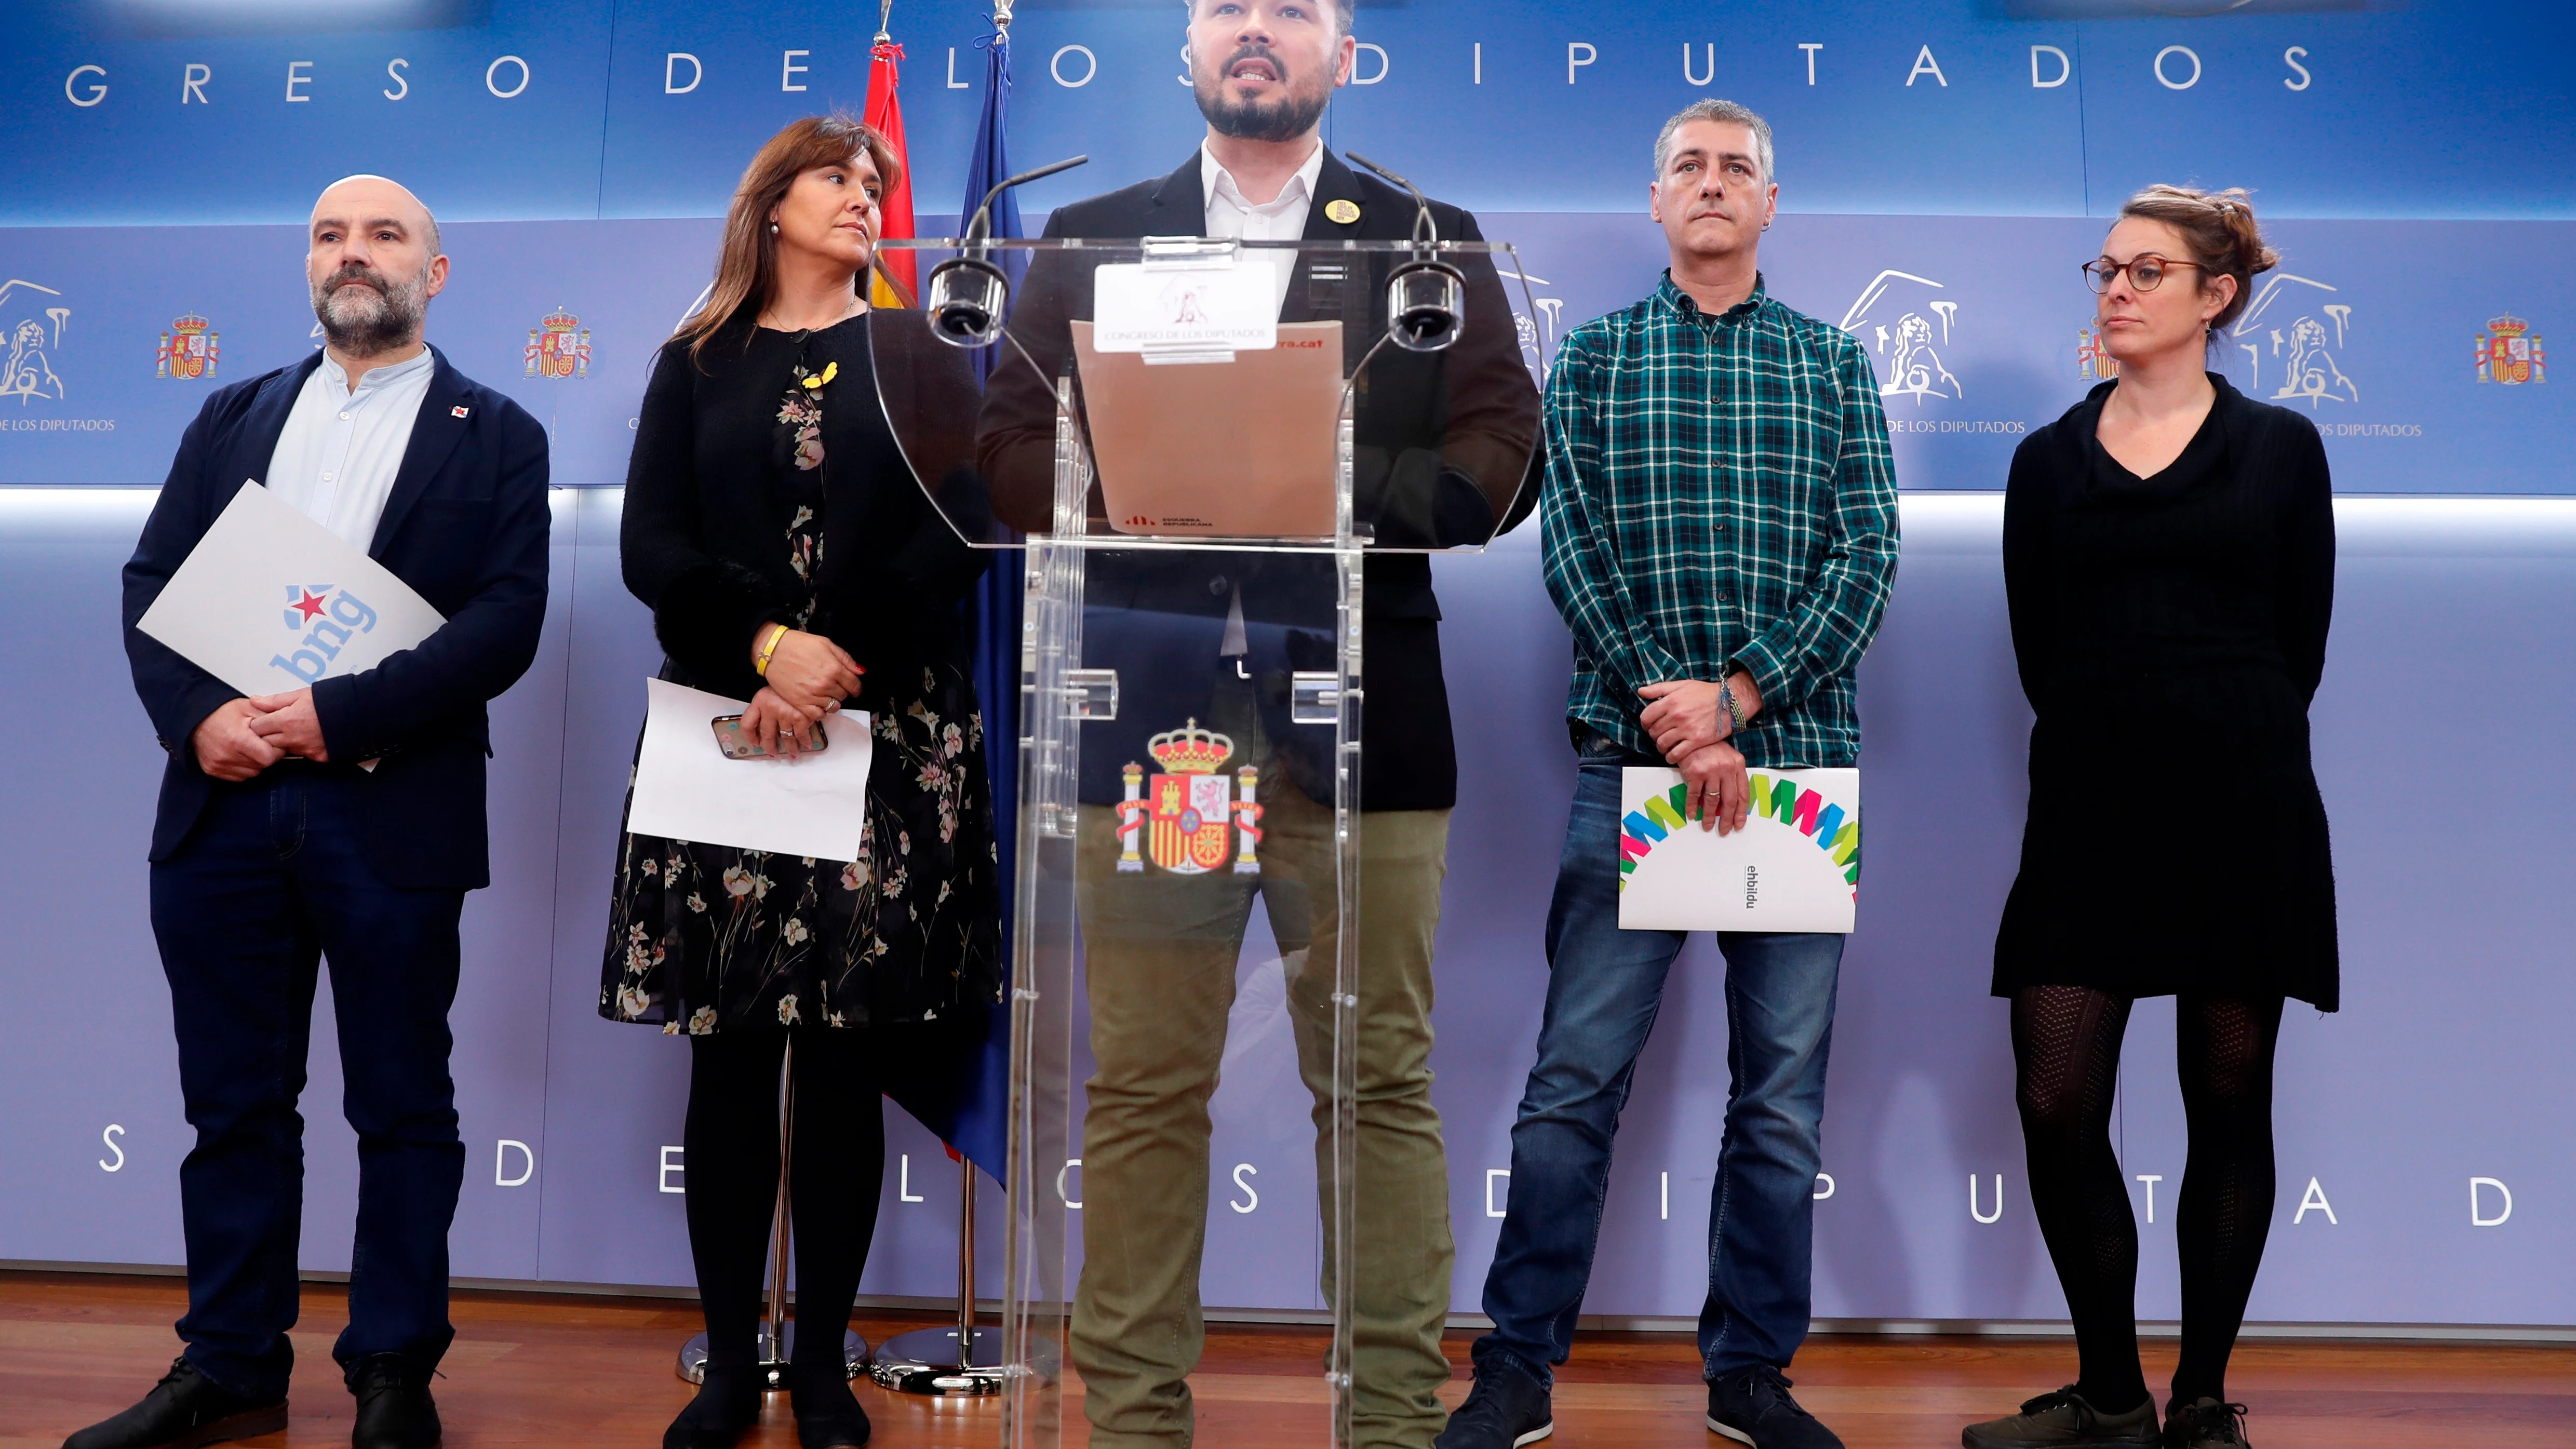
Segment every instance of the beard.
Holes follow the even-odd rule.
[[[1194,95],[1205,119],[1218,133],[1238,139],[1272,143],[1287,142],[1311,130],[1318,122],[1329,99],[1329,87],[1318,87],[1310,93],[1293,90],[1267,102],[1228,102],[1223,93],[1224,80],[1237,62],[1255,56],[1270,62],[1284,84],[1290,79],[1287,69],[1274,52],[1260,47],[1244,47],[1229,57],[1212,81],[1194,81]]]
[[[338,269],[313,287],[314,310],[329,345],[352,357],[369,358],[406,346],[417,338],[426,309],[428,269],[401,285],[370,269],[353,265]]]

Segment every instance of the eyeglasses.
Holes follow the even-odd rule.
[[[2106,293],[2114,281],[2123,271],[2127,272],[2134,290],[2143,293],[2153,291],[2161,282],[2167,269],[2178,267],[2199,267],[2195,263],[2171,261],[2151,254],[2143,254],[2124,264],[2116,263],[2105,257],[2083,264],[2081,268],[2092,290],[2099,294]]]

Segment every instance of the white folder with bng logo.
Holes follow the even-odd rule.
[[[390,656],[419,644],[445,623],[445,618],[389,570],[263,486],[249,479],[191,552],[138,623],[139,629],[246,696],[278,695],[373,668]]]

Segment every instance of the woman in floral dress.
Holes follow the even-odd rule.
[[[623,517],[621,555],[626,585],[652,609],[668,680],[749,702],[743,727],[773,753],[795,751],[844,705],[873,715],[873,753],[860,858],[837,862],[626,834],[620,846],[599,1010],[690,1038],[693,1068],[685,1133],[688,1224],[710,1342],[705,1386],[665,1435],[667,1449],[725,1449],[759,1418],[755,1340],[777,1161],[781,1053],[792,1038],[798,1119],[791,1175],[799,1311],[790,1385],[805,1449],[864,1443],[869,1425],[843,1379],[840,1345],[871,1235],[881,1182],[885,1063],[938,1051],[938,1023],[996,1002],[1000,989],[995,851],[982,734],[957,607],[984,567],[930,507],[888,432],[871,377],[864,285],[882,189],[898,172],[884,141],[859,123],[840,117],[797,121],[766,144],[738,187],[710,296],[658,355],[640,412]],[[739,769],[793,768],[763,759]]]

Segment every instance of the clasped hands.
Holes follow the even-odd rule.
[[[786,628],[772,647],[769,636],[781,626],[766,623],[755,631],[752,654],[756,662],[765,646],[770,651],[763,684],[742,714],[742,729],[772,758],[790,758],[820,748],[820,721],[858,691],[864,670],[845,650],[824,636]]]
[[[1734,728],[1720,693],[1732,689],[1740,716],[1749,721],[1761,708],[1761,696],[1750,675],[1739,671],[1722,682],[1675,680],[1649,684],[1638,692],[1647,702],[1639,722],[1666,760],[1681,773],[1688,787],[1686,816],[1724,834],[1743,828],[1749,815],[1749,782],[1745,757],[1729,743]]]
[[[283,758],[296,757],[326,763],[329,757],[310,688],[286,693],[231,700],[208,715],[193,732],[190,743],[201,771],[216,779],[236,783],[251,779]]]

